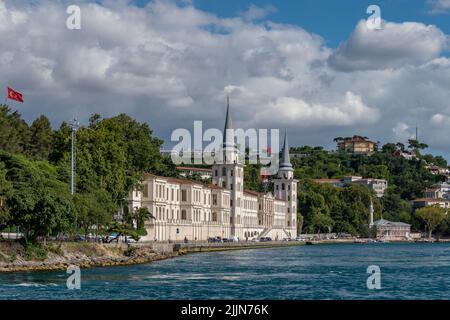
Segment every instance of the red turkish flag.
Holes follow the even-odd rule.
[[[24,103],[23,96],[20,92],[18,92],[9,87],[8,88],[8,94],[7,98],[12,99],[10,100],[15,100],[19,102],[20,102]]]

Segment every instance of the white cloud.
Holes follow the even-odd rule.
[[[432,116],[430,120],[432,123],[433,124],[438,126],[445,125],[450,125],[450,116],[445,115],[438,113]]]
[[[297,124],[301,123],[303,127],[320,126],[347,126],[357,124],[370,124],[374,123],[378,120],[379,116],[378,110],[365,105],[360,97],[348,91],[342,99],[342,101],[330,103],[309,103],[299,98],[287,97],[278,98],[262,110],[256,116],[257,120],[269,123],[275,123],[282,119],[284,123]]]
[[[371,70],[400,67],[408,64],[419,65],[439,56],[447,45],[447,37],[441,30],[434,26],[415,22],[396,23],[383,21],[381,30],[372,30],[367,28],[365,20],[361,20],[346,42],[342,43],[330,58],[330,65],[340,70]]]
[[[450,9],[450,0],[428,0],[427,2],[430,7],[430,11],[429,12],[434,14],[445,13],[449,11]]]
[[[404,142],[415,137],[413,131],[413,130],[410,126],[405,123],[401,122],[399,122],[392,130],[395,135],[395,136],[400,142]]]
[[[262,7],[257,6],[252,4],[249,7],[245,12],[241,13],[241,16],[247,21],[259,20],[264,18],[268,16],[268,15],[277,11],[275,7],[270,5],[269,5]]]
[[[204,120],[204,127],[223,128],[226,94],[230,95],[234,125],[238,127],[277,128],[288,127],[291,144],[332,145],[332,137],[359,134],[384,142],[410,137],[411,131],[407,124],[419,124],[422,138],[436,150],[447,152],[450,127],[433,115],[448,115],[450,72],[450,60],[441,55],[446,37],[437,27],[416,23],[386,23],[382,32],[370,33],[359,22],[349,39],[337,50],[327,47],[321,37],[296,26],[273,23],[253,16],[259,22],[240,16],[225,19],[197,9],[188,3],[180,7],[169,1],[155,0],[142,9],[129,5],[124,1],[107,1],[102,4],[82,3],[82,30],[65,29],[66,2],[41,1],[33,6],[15,1],[0,9],[0,72],[4,85],[9,85],[25,94],[25,103],[20,110],[28,121],[45,112],[55,125],[74,116],[85,122],[94,111],[108,117],[123,111],[142,121],[148,121],[158,136],[168,140],[173,128],[191,128],[193,120]]]

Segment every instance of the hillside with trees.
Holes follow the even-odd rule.
[[[143,172],[152,172],[164,175],[175,175],[175,168],[168,159],[161,157],[159,150],[162,143],[160,139],[154,137],[151,128],[145,123],[140,123],[123,114],[110,118],[103,119],[98,115],[93,115],[87,126],[81,126],[77,132],[76,193],[74,197],[70,193],[70,170],[71,130],[67,122],[62,123],[58,129],[53,130],[48,119],[44,116],[39,116],[29,127],[17,111],[13,111],[3,104],[0,108],[0,202],[0,230],[8,226],[11,231],[18,227],[29,241],[52,235],[68,234],[83,230],[87,233],[90,226],[97,225],[105,231],[115,223],[111,223],[114,215],[132,189],[139,185]],[[143,212],[133,213],[129,215],[146,216]]]
[[[426,165],[431,163],[447,168],[447,161],[442,157],[429,154],[422,155],[421,151],[428,146],[415,140],[410,140],[407,148],[401,143],[396,144],[390,143],[384,145],[372,154],[356,154],[326,151],[321,147],[313,147],[305,146],[297,148],[291,148],[291,152],[300,155],[292,160],[295,177],[300,180],[299,209],[305,232],[317,232],[331,225],[334,232],[344,232],[363,235],[367,234],[368,212],[371,198],[374,205],[375,219],[383,218],[394,221],[400,221],[412,224],[414,229],[424,230],[424,223],[412,211],[410,201],[417,198],[421,198],[425,189],[438,182],[444,181],[445,177],[431,174]],[[366,187],[356,186],[346,186],[342,188],[337,188],[330,185],[320,185],[312,182],[312,179],[323,178],[341,178],[352,175],[357,176],[386,179],[389,186],[383,198],[377,198]],[[409,151],[416,155],[414,159],[408,160],[398,155],[398,151]],[[444,224],[440,231],[445,234],[450,232]]]
[[[22,119],[19,113],[2,104],[0,110],[0,230],[14,230],[18,227],[30,241],[49,236],[92,232],[91,227],[98,226],[97,232],[131,229],[132,219],[143,230],[143,220],[150,218],[152,213],[143,211],[129,212],[124,225],[118,225],[112,217],[123,204],[130,191],[139,185],[144,171],[176,178],[177,172],[169,157],[162,157],[159,151],[163,141],[154,136],[149,124],[140,123],[124,114],[109,118],[93,115],[86,126],[81,126],[77,132],[76,191],[74,197],[70,193],[70,168],[71,128],[65,121],[55,130],[45,116],[40,116],[29,125]],[[289,150],[297,156],[292,160],[295,177],[300,180],[298,196],[299,226],[304,232],[342,232],[365,236],[369,234],[368,225],[369,204],[373,202],[376,219],[380,218],[411,223],[415,229],[423,230],[426,222],[412,212],[410,200],[421,197],[424,189],[440,181],[445,177],[430,174],[425,165],[432,163],[446,168],[447,163],[443,157],[422,153],[427,146],[419,141],[410,140],[408,145],[389,143],[377,148],[372,155],[331,152],[319,147],[305,146]],[[340,178],[350,175],[386,179],[390,185],[383,198],[378,198],[365,186],[351,185],[337,188],[330,185],[313,183],[312,178]],[[260,165],[246,165],[245,170],[245,188],[261,192],[267,192],[273,189],[271,178],[266,183],[260,177]],[[442,234],[449,234],[447,219],[436,226],[436,231]],[[406,151],[416,154],[413,159],[407,160],[397,154]]]

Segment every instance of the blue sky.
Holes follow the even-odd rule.
[[[387,0],[383,1],[363,0],[287,0],[278,1],[257,0],[193,0],[192,4],[197,8],[225,18],[234,17],[247,10],[252,5],[263,8],[270,6],[276,9],[268,15],[268,20],[279,23],[297,25],[324,38],[328,46],[336,47],[348,37],[357,22],[362,19],[367,19],[366,9],[370,5],[378,5],[381,9],[381,17],[386,20],[395,22],[418,21],[428,24],[434,24],[447,34],[450,34],[450,15],[430,13],[431,5],[425,0]],[[147,4],[149,0],[136,0],[135,4],[141,6]],[[183,1],[178,2],[183,6]]]

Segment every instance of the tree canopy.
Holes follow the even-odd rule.
[[[124,114],[109,118],[104,118],[96,114],[92,115],[88,125],[80,127],[76,134],[76,194],[72,197],[70,190],[71,129],[65,121],[57,130],[53,130],[48,119],[44,116],[39,116],[29,127],[17,111],[13,111],[3,104],[0,108],[0,216],[0,225],[2,229],[7,225],[17,225],[28,238],[33,239],[81,228],[86,232],[92,226],[103,226],[107,228],[118,209],[133,189],[140,186],[142,176],[145,171],[161,175],[176,176],[175,167],[169,160],[162,157],[159,151],[162,141],[154,137],[151,127],[146,123],[141,123]],[[138,217],[139,227],[150,213],[139,212]]]

